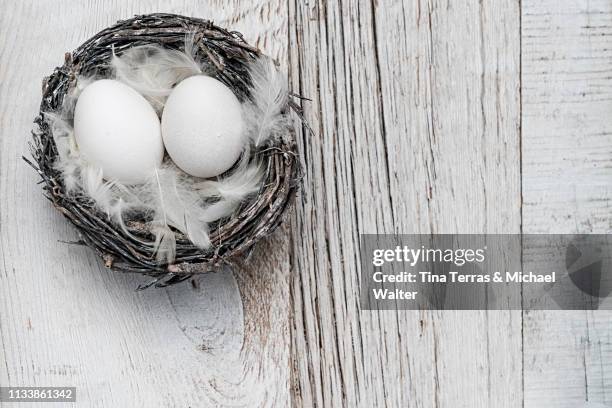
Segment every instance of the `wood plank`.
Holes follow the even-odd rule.
[[[90,251],[58,242],[76,240],[76,232],[42,197],[35,174],[19,158],[27,152],[28,135],[39,104],[41,78],[62,62],[64,52],[73,49],[96,32],[119,19],[146,12],[163,11],[213,18],[218,24],[243,31],[247,39],[274,55],[286,66],[287,14],[282,2],[256,0],[248,3],[219,1],[205,3],[192,1],[84,2],[61,1],[41,2],[29,0],[2,4],[0,18],[0,101],[0,144],[0,340],[1,346],[0,384],[4,386],[77,386],[79,403],[85,406],[287,406],[289,398],[288,274],[289,262],[286,230],[268,241],[250,263],[237,269],[237,280],[228,272],[202,277],[193,286],[187,283],[173,288],[134,293],[135,287],[147,278],[112,273],[102,268],[99,261]]]
[[[525,233],[610,233],[612,227],[612,108],[612,2],[602,0],[565,2],[524,0],[522,4],[523,169],[524,229]],[[591,403],[612,403],[612,348],[610,322],[612,311],[566,312],[538,312],[526,312],[524,321],[525,407],[574,407],[587,401]]]
[[[291,288],[294,312],[293,343],[295,402],[296,406],[520,406],[522,402],[521,351],[521,312],[459,312],[359,311],[359,233],[442,233],[519,232],[520,226],[519,67],[519,8],[517,2],[464,2],[425,1],[389,3],[294,1],[290,2],[289,19],[297,23],[290,31],[290,56],[294,90],[314,100],[304,103],[308,120],[314,125],[316,136],[302,134],[301,146],[305,170],[305,207],[299,207],[294,221],[294,277]]]
[[[587,2],[523,1],[519,30],[519,3],[418,1],[393,4],[310,2],[251,1],[209,2],[161,1],[73,3],[65,1],[48,4],[28,1],[3,6],[0,18],[0,134],[0,260],[0,350],[6,364],[0,367],[0,385],[78,385],[81,400],[93,406],[227,405],[286,406],[289,399],[289,301],[294,309],[291,334],[293,404],[297,406],[517,406],[523,402],[521,328],[524,333],[525,407],[573,407],[583,401],[610,403],[612,359],[608,312],[530,313],[496,312],[366,312],[358,308],[358,240],[360,232],[518,232],[520,228],[519,32],[522,36],[523,232],[610,232],[612,133],[610,86],[612,5],[604,0]],[[38,102],[40,78],[61,62],[62,53],[119,18],[146,11],[170,11],[215,18],[218,23],[243,31],[247,38],[278,58],[290,71],[294,90],[314,100],[304,105],[317,136],[300,135],[306,173],[304,197],[288,229],[272,237],[250,263],[238,269],[236,281],[229,272],[202,278],[197,285],[133,294],[139,278],[107,273],[92,254],[56,241],[75,239],[74,231],[41,198],[34,174],[19,161]],[[285,59],[289,39],[290,64]]]

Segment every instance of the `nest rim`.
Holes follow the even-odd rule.
[[[154,13],[121,20],[97,33],[72,52],[65,54],[64,64],[43,80],[43,93],[39,114],[36,118],[30,149],[33,161],[24,158],[41,176],[45,196],[77,229],[82,243],[92,248],[103,261],[105,266],[116,271],[139,273],[156,278],[151,283],[141,285],[140,289],[153,285],[161,287],[182,281],[196,274],[209,272],[248,257],[257,242],[274,231],[281,223],[298,189],[301,174],[294,131],[289,128],[287,134],[257,149],[252,159],[262,161],[265,165],[264,181],[260,192],[242,203],[232,216],[211,224],[210,235],[212,246],[205,250],[199,248],[176,230],[176,260],[172,263],[158,263],[152,245],[152,235],[144,219],[127,223],[128,235],[113,223],[107,215],[97,209],[93,200],[86,196],[67,192],[60,173],[53,167],[58,153],[49,123],[44,113],[58,111],[62,106],[64,98],[80,75],[103,77],[110,72],[109,62],[113,52],[118,53],[139,45],[154,44],[180,50],[187,34],[195,34],[198,56],[214,69],[214,77],[230,87],[241,102],[250,97],[247,64],[257,58],[266,56],[245,41],[241,33],[227,30],[217,26],[210,20],[165,13]],[[290,99],[285,114],[292,110],[301,118],[297,104]]]

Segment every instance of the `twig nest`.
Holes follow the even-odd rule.
[[[270,60],[244,41],[240,33],[227,31],[206,20],[170,14],[150,14],[122,21],[98,33],[66,57],[65,63],[44,80],[43,97],[31,148],[34,164],[26,159],[41,175],[46,198],[77,227],[83,243],[94,249],[108,267],[118,271],[142,273],[156,278],[149,285],[165,286],[247,256],[257,241],[269,234],[279,225],[295,194],[299,179],[299,168],[290,110],[298,112],[287,91],[286,80]],[[163,115],[161,130],[168,154],[160,164],[159,129],[152,123]],[[126,172],[112,170],[127,161],[139,165]],[[198,88],[208,91],[208,97],[195,95]],[[119,137],[122,132],[129,135],[129,142]],[[176,147],[188,143],[191,151]],[[223,109],[213,105],[223,100]],[[110,85],[116,79],[122,86]]]
[[[162,119],[163,139],[167,152],[177,166],[190,175],[202,178],[214,177],[230,169],[238,159],[244,148],[246,137],[246,128],[240,103],[232,91],[217,79],[203,75],[195,75],[180,82],[171,93],[164,106]]]

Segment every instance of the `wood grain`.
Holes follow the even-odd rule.
[[[295,406],[467,406],[471,407],[520,406],[522,402],[521,363],[521,312],[459,312],[359,311],[359,233],[519,232],[520,226],[519,105],[519,7],[515,2],[496,3],[423,1],[390,4],[355,2],[290,2],[291,38],[291,69],[296,89],[314,100],[304,104],[308,120],[315,125],[316,138],[303,133],[301,143],[305,169],[304,192],[306,205],[298,208],[294,223],[293,338]]]
[[[612,3],[608,1],[568,2],[523,0],[522,4],[523,106],[523,162],[524,232],[529,233],[610,233],[612,229],[612,103]],[[536,407],[575,407],[585,403],[612,403],[612,347],[610,323],[612,316],[611,311],[567,312],[538,312],[526,312],[524,321],[525,405]]]
[[[587,403],[612,403],[612,345],[609,312],[498,312],[365,311],[359,308],[359,233],[583,233],[612,231],[612,75],[612,5],[609,0],[535,1],[417,0],[404,2],[261,0],[18,1],[0,0],[0,345],[0,385],[78,386],[78,406],[193,407],[225,406],[366,407],[574,407]],[[244,32],[246,39],[276,58],[288,73],[293,91],[311,99],[302,105],[314,132],[297,135],[304,169],[304,189],[287,224],[259,248],[254,257],[238,267],[173,288],[134,293],[142,278],[108,272],[88,250],[59,241],[74,241],[76,233],[41,196],[34,173],[20,161],[39,104],[41,78],[62,62],[63,53],[118,19],[157,10],[211,18],[220,25]]]
[[[191,1],[72,2],[2,1],[0,17],[0,126],[1,130],[0,183],[0,336],[1,350],[0,385],[77,386],[79,406],[103,407],[120,406],[144,407],[195,406],[287,406],[289,399],[288,273],[289,259],[282,233],[267,243],[248,265],[236,269],[236,278],[229,271],[202,277],[193,284],[135,293],[134,289],[147,278],[112,273],[101,266],[99,260],[85,248],[58,242],[76,240],[76,233],[43,198],[34,173],[19,158],[27,152],[27,139],[39,104],[41,79],[62,63],[63,53],[75,48],[94,33],[120,19],[147,12],[162,11],[212,18],[221,25],[241,30],[247,39],[278,58],[286,66],[287,15],[280,2],[266,1],[239,2],[213,1],[207,4]]]

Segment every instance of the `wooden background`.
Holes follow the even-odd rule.
[[[357,242],[361,233],[548,233],[609,233],[612,229],[612,0],[473,0],[337,1],[259,0],[247,1],[115,0],[0,0],[0,386],[77,386],[78,407],[287,407],[612,407],[612,312],[475,312],[359,311]],[[288,73],[293,91],[313,99],[303,105],[317,136],[298,134],[305,175],[303,192],[284,228],[264,243],[249,264],[227,271],[172,288],[133,292],[143,278],[107,272],[90,251],[60,242],[76,240],[75,230],[43,199],[34,173],[21,161],[39,102],[41,78],[62,62],[63,53],[119,19],[158,10],[214,19],[217,24],[242,31],[247,39],[278,59]]]

